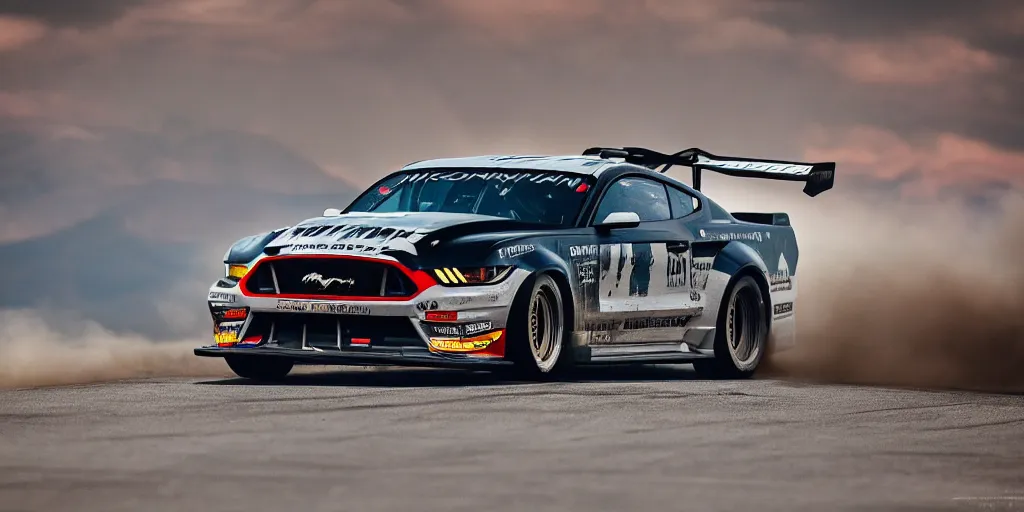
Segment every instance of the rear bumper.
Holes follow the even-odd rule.
[[[196,356],[207,357],[245,356],[250,357],[271,357],[288,359],[297,364],[316,365],[385,365],[475,369],[499,368],[511,366],[511,362],[498,358],[490,358],[432,353],[426,348],[409,347],[393,348],[370,348],[326,351],[282,348],[273,346],[263,346],[251,348],[242,348],[210,346],[193,349]]]

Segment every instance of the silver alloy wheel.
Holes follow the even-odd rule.
[[[745,287],[739,289],[733,296],[727,311],[726,326],[726,340],[730,355],[736,368],[741,371],[748,371],[753,369],[759,361],[764,342],[765,326],[763,320],[763,309],[753,288]]]
[[[528,334],[530,349],[538,369],[542,372],[547,372],[551,370],[559,358],[562,347],[563,329],[562,308],[561,299],[558,293],[545,283],[541,283],[535,291],[530,304]]]

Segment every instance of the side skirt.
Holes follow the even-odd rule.
[[[699,352],[685,343],[677,342],[661,343],[589,346],[589,358],[585,357],[578,360],[582,364],[599,364],[633,362],[654,363],[685,363],[695,360],[713,358],[713,354],[707,354]]]

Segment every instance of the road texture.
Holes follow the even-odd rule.
[[[240,380],[157,380],[0,392],[0,510],[167,511],[443,511],[825,510],[1024,510],[1024,396],[812,385],[770,380],[719,382],[697,380],[685,366],[588,371],[569,381],[530,384],[501,382],[488,374],[425,370],[354,371],[295,376],[279,386],[250,384]]]

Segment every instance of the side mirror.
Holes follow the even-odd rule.
[[[336,217],[341,215],[341,210],[336,208],[329,208],[324,210],[323,217]]]
[[[634,212],[612,212],[604,220],[597,223],[595,227],[602,230],[606,230],[638,227],[641,221],[639,215]]]

